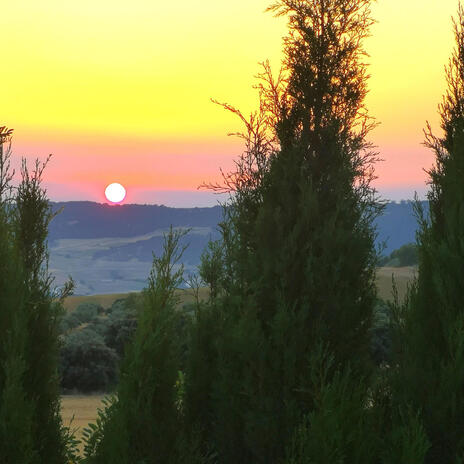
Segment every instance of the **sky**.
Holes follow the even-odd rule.
[[[211,102],[211,98],[232,104],[247,114],[257,107],[256,77],[260,62],[268,59],[277,72],[281,61],[282,38],[286,33],[286,20],[265,12],[270,0],[215,0],[163,2],[156,0],[83,0],[76,2],[57,0],[17,0],[3,3],[0,18],[1,63],[0,68],[1,100],[0,124],[14,129],[13,152],[16,164],[22,155],[31,160],[54,154],[45,172],[44,184],[52,201],[78,200],[105,201],[103,193],[108,183],[119,182],[128,190],[125,202],[159,204],[182,207],[214,205],[219,197],[197,186],[220,179],[220,167],[227,172],[242,149],[242,141],[226,134],[243,129],[237,117]],[[373,17],[377,20],[365,45],[369,54],[370,90],[366,103],[370,113],[381,124],[369,135],[384,161],[377,165],[375,186],[386,199],[410,199],[417,190],[422,197],[426,191],[426,170],[433,164],[433,154],[422,145],[426,120],[439,133],[437,106],[446,88],[444,69],[454,45],[451,20],[457,9],[457,0],[378,0],[373,6]]]

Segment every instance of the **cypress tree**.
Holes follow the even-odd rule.
[[[181,418],[177,400],[178,388],[176,387],[180,368],[180,360],[178,348],[180,344],[176,334],[176,306],[178,299],[175,292],[182,281],[183,266],[175,267],[182,256],[183,250],[178,244],[184,233],[171,230],[165,237],[163,256],[158,257],[154,256],[152,269],[148,281],[148,286],[143,294],[145,304],[138,317],[138,323],[134,339],[127,349],[121,366],[120,379],[116,396],[101,416],[99,429],[89,430],[88,462],[104,463],[115,462],[131,464],[140,462],[159,463],[169,463],[182,462],[182,447],[180,443],[182,437]],[[193,459],[193,450],[190,456]]]
[[[31,173],[24,159],[21,170],[22,180],[17,189],[14,201],[14,233],[17,258],[21,264],[23,272],[24,291],[26,296],[24,303],[27,316],[27,337],[25,341],[25,357],[26,369],[24,377],[24,387],[27,397],[34,399],[33,418],[33,429],[34,441],[41,460],[52,464],[66,461],[66,446],[60,414],[60,396],[58,370],[59,348],[59,321],[62,311],[61,305],[53,301],[52,287],[53,279],[48,270],[48,249],[47,244],[48,226],[54,215],[42,184],[43,173],[48,161],[41,163],[37,160]],[[63,296],[71,289],[67,288]]]
[[[401,337],[397,346],[397,363],[399,367],[394,378],[394,399],[399,407],[412,406],[415,413],[421,416],[430,444],[425,463],[461,462],[464,457],[464,374],[462,368],[464,360],[464,292],[462,282],[464,271],[464,41],[464,11],[460,4],[457,18],[454,22],[455,48],[446,70],[448,89],[439,108],[443,133],[441,137],[434,136],[429,124],[426,131],[426,145],[434,151],[436,159],[435,166],[430,170],[429,217],[425,216],[418,203],[417,210],[420,226],[418,235],[419,269],[418,279],[410,291],[406,303],[398,315],[398,325]]]
[[[369,331],[375,299],[375,262],[373,218],[382,209],[370,184],[373,177],[372,164],[377,158],[365,136],[373,126],[363,105],[368,86],[362,43],[371,26],[370,0],[283,0],[270,7],[271,12],[289,17],[289,34],[284,40],[284,70],[275,80],[267,63],[264,68],[260,109],[247,121],[238,110],[228,105],[245,123],[246,150],[237,163],[237,171],[225,177],[225,187],[233,193],[222,226],[225,274],[223,296],[214,303],[222,315],[222,330],[213,345],[217,351],[217,378],[213,380],[211,408],[214,412],[214,440],[222,462],[276,462],[284,456],[294,430],[308,414],[322,408],[311,380],[312,352],[322,343],[333,357],[333,369],[328,371],[341,383],[370,374]],[[367,397],[367,382],[356,382],[352,396],[361,416],[365,406],[358,399]],[[361,443],[350,438],[350,426],[346,422],[339,439],[349,444],[352,457]],[[369,462],[369,454],[360,454],[355,462]],[[326,428],[320,430],[320,436],[328,435]]]
[[[4,150],[2,144],[7,145],[9,141],[6,130],[2,130],[0,142],[0,335],[2,343],[0,345],[0,454],[3,462],[12,464],[19,462],[27,464],[37,462],[37,450],[33,438],[33,413],[34,403],[24,390],[24,378],[26,370],[25,355],[25,349],[27,333],[27,319],[25,311],[23,278],[21,267],[14,249],[14,239],[12,223],[12,213],[11,182],[13,174],[10,168],[10,151],[9,147]]]
[[[62,309],[61,304],[52,300],[52,278],[48,271],[48,259],[47,242],[48,225],[53,216],[45,191],[42,187],[42,176],[46,163],[36,162],[34,171],[30,173],[24,160],[22,166],[22,179],[15,191],[11,188],[12,173],[9,169],[9,152],[2,152],[0,170],[0,228],[1,242],[0,317],[2,340],[0,351],[1,371],[0,380],[2,431],[3,456],[9,462],[35,462],[64,463],[68,458],[67,442],[73,438],[61,425],[58,373],[58,324]],[[66,296],[72,285],[68,284],[62,296]]]

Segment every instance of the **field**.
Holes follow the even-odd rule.
[[[82,429],[90,423],[95,421],[97,416],[97,410],[102,404],[103,395],[63,395],[61,398],[61,413],[63,421],[63,425],[70,426],[72,430],[76,430],[76,438],[81,439]],[[82,451],[82,446],[80,448]]]
[[[84,302],[91,302],[99,304],[106,308],[110,307],[115,300],[122,298],[125,298],[129,295],[126,293],[116,293],[112,294],[106,294],[87,296],[71,296],[67,298],[64,303],[65,309],[68,311],[73,311],[79,305]],[[179,305],[181,305],[194,302],[194,296],[192,290],[188,289],[180,289],[176,291],[179,298]],[[208,288],[200,288],[199,295],[200,300],[205,299],[208,293]]]
[[[377,284],[379,297],[385,300],[392,300],[392,275],[394,277],[398,292],[399,299],[402,300],[405,296],[408,284],[411,282],[416,272],[416,268],[412,267],[403,267],[399,268],[391,267],[382,267],[377,270]]]
[[[408,284],[414,276],[415,271],[415,267],[404,267],[400,268],[390,267],[382,267],[377,270],[377,284],[379,293],[379,297],[385,300],[392,300],[392,275],[394,276],[400,299],[404,297]],[[67,311],[72,311],[80,304],[84,302],[95,302],[107,308],[117,299],[127,297],[128,293],[114,293],[112,294],[106,294],[87,296],[71,296],[66,299],[64,305]],[[177,290],[181,305],[195,301],[191,290]],[[206,299],[208,292],[206,288],[200,288],[200,299]]]

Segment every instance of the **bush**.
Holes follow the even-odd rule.
[[[68,313],[63,316],[60,322],[60,324],[59,328],[60,334],[65,334],[69,331],[81,325],[81,321],[77,315],[73,313]]]
[[[379,266],[400,267],[409,266],[413,266],[418,264],[418,256],[417,245],[413,243],[409,243],[400,247],[400,248],[395,250],[388,256],[384,256],[380,258],[378,264]]]
[[[399,266],[412,266],[418,264],[418,256],[417,245],[413,243],[408,244],[404,245],[398,249],[393,251],[390,257],[393,260],[397,258],[399,262]]]
[[[104,336],[106,345],[113,349],[121,357],[123,356],[125,346],[132,338],[137,327],[137,310],[135,306],[135,302],[129,298],[125,300],[118,300],[114,302],[110,310],[106,323],[106,330]]]
[[[94,303],[86,302],[81,304],[77,307],[73,313],[79,320],[82,323],[88,323],[92,321],[105,311],[101,305]]]
[[[105,345],[103,338],[94,331],[89,328],[84,328],[86,329],[74,331],[65,338],[61,353],[61,384],[63,389],[72,390],[76,389],[83,392],[101,391],[105,391],[112,387],[116,382],[117,376],[117,364],[118,358],[114,350]]]
[[[104,339],[105,339],[109,330],[110,320],[107,316],[99,316],[91,321],[87,327],[88,329],[92,330],[102,337]],[[106,342],[105,340],[105,344],[107,344]]]
[[[392,340],[391,325],[390,308],[384,301],[379,299],[374,309],[373,319],[373,323],[370,330],[371,336],[371,354],[376,365],[380,365],[384,363],[388,363],[390,361],[392,352]]]

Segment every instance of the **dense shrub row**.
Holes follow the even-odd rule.
[[[116,300],[111,307],[105,310],[102,306],[94,303],[82,303],[74,310],[63,317],[60,323],[62,343],[60,354],[60,368],[61,386],[64,391],[77,391],[84,392],[109,391],[116,385],[118,377],[118,364],[124,353],[124,348],[131,339],[137,326],[137,307],[139,303],[137,295],[133,294],[127,298]]]

